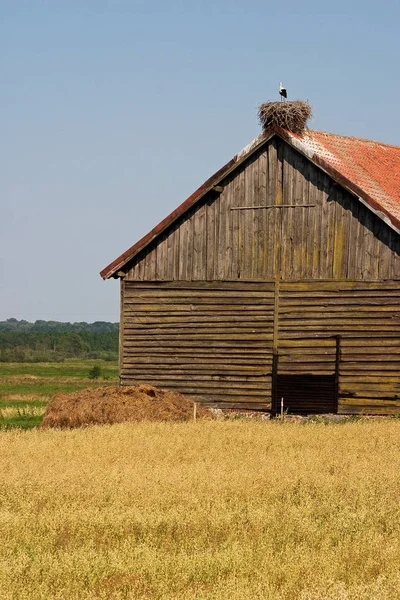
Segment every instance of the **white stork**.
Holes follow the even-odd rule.
[[[284,97],[286,100],[287,96],[287,89],[283,87],[282,82],[280,82],[279,91],[280,97],[281,95],[281,101]]]

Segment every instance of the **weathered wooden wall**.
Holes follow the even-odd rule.
[[[274,283],[227,282],[223,283],[144,283],[124,282],[121,383],[126,385],[144,382],[181,391],[217,406],[271,409],[272,362],[274,339]],[[400,411],[400,287],[397,282],[315,282],[303,283],[283,282],[279,284],[276,342],[279,358],[278,373],[286,375],[335,375],[336,336],[340,336],[339,387],[339,413],[369,413]]]
[[[193,284],[183,287],[176,284],[138,284],[124,281],[123,288],[124,305],[121,322],[123,327],[120,378],[123,385],[133,385],[144,382],[189,394],[215,406],[270,407],[274,295],[273,283],[259,284],[243,283]]]
[[[275,277],[277,264],[283,280],[322,279],[382,280],[400,278],[400,236],[349,193],[338,185],[327,175],[279,138],[274,138],[223,181],[223,193],[210,192],[207,197],[163,234],[159,240],[137,256],[127,270],[127,279],[148,281],[155,280],[187,281],[218,280],[263,280]],[[280,243],[281,255],[276,262],[277,241]],[[271,208],[250,208],[246,210],[235,210],[241,207],[261,207]]]

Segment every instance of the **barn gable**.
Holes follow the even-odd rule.
[[[232,172],[220,181],[217,190],[211,189],[181,216],[123,267],[127,280],[263,280],[275,277],[278,270],[283,280],[316,279],[351,279],[362,280],[391,279],[400,278],[399,235],[366,205],[319,167],[280,137],[275,136],[254,152]]]

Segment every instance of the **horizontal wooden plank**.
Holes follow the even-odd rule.
[[[363,384],[360,383],[351,385],[345,384],[341,384],[339,389],[341,395],[359,397],[388,397],[400,398],[400,386],[397,384],[373,384],[369,383]]]
[[[159,374],[165,376],[171,376],[175,374],[184,374],[188,377],[196,376],[202,374],[212,379],[217,378],[239,377],[249,381],[253,378],[256,379],[271,375],[271,369],[266,365],[261,367],[251,366],[239,366],[231,365],[231,367],[222,365],[203,365],[197,364],[192,366],[188,365],[173,365],[169,364],[165,365],[155,364],[134,364],[124,362],[122,366],[122,371],[124,375],[131,373],[145,373],[147,374],[151,372],[155,375]]]
[[[250,290],[258,291],[259,290],[274,290],[274,279],[264,278],[258,282],[250,279],[215,281],[145,281],[147,282],[124,280],[124,293],[129,289],[147,289],[151,290],[156,289],[174,289],[179,290],[183,289],[192,290],[206,290],[208,289],[217,290],[236,291],[241,289],[245,291]]]
[[[317,373],[323,371],[332,374],[335,370],[335,365],[326,363],[315,363],[317,362],[309,363],[283,363],[279,362],[278,367],[278,374],[283,373],[287,374],[289,371],[295,373],[300,374],[304,372],[304,374],[310,374]]]
[[[400,366],[398,361],[388,361],[383,363],[379,363],[374,370],[373,366],[369,363],[360,362],[354,361],[349,361],[345,362],[340,362],[340,371],[344,373],[350,370],[352,371],[359,370],[365,370],[371,372],[372,370],[381,371],[398,371]]]
[[[400,280],[395,280],[361,281],[339,280],[311,280],[307,281],[281,281],[280,286],[282,293],[287,292],[302,292],[327,291],[340,292],[345,291],[352,292],[355,290],[361,291],[388,290],[400,290]]]
[[[367,312],[363,313],[356,311],[340,312],[332,313],[327,311],[318,313],[309,313],[305,311],[301,312],[292,312],[279,316],[279,321],[286,326],[293,322],[301,321],[308,323],[319,323],[322,325],[328,322],[335,325],[338,323],[355,323],[362,322],[369,326],[369,324],[380,323],[384,325],[389,325],[394,323],[398,326],[400,322],[400,305],[397,313],[392,312],[388,313],[378,311],[371,313]]]
[[[170,328],[181,325],[217,323],[221,326],[230,325],[235,322],[244,326],[249,326],[249,323],[260,323],[260,324],[273,322],[273,310],[268,313],[262,314],[256,313],[253,315],[246,313],[239,315],[236,314],[226,315],[225,311],[223,315],[219,315],[210,314],[206,316],[193,315],[187,313],[176,316],[173,313],[168,316],[161,316],[157,315],[152,317],[140,316],[140,320],[133,315],[128,314],[124,320],[125,329],[135,324],[135,327],[141,326],[141,327],[158,325],[163,328]]]
[[[244,357],[236,355],[226,355],[220,356],[211,352],[202,356],[191,355],[187,356],[187,354],[177,355],[173,352],[166,355],[154,354],[152,350],[148,353],[145,351],[132,356],[128,353],[124,354],[123,364],[158,364],[162,365],[175,364],[185,364],[192,365],[196,364],[203,365],[216,365],[228,368],[231,366],[248,366],[250,365],[259,366],[267,362],[272,363],[272,355],[263,355],[261,357],[251,355]]]
[[[335,364],[336,354],[310,354],[283,354],[279,353],[279,364],[290,364],[301,363],[305,364],[310,363],[322,363]]]
[[[261,348],[267,351],[271,348],[267,343],[272,341],[272,336],[265,336],[265,340],[252,340],[250,345],[248,340],[233,339],[225,340],[204,339],[200,340],[181,340],[167,339],[162,341],[151,339],[146,342],[146,347],[155,347],[163,349],[178,347],[177,348],[190,350],[196,348],[232,348],[232,351],[241,347]],[[133,335],[131,340],[124,339],[124,347],[138,347],[143,348],[143,340],[137,340]]]
[[[220,327],[216,325],[208,327],[204,324],[200,325],[191,324],[186,327],[169,327],[165,328],[153,327],[145,327],[141,326],[137,327],[131,326],[124,327],[124,336],[134,336],[138,337],[145,336],[154,336],[157,340],[159,337],[185,335],[190,336],[201,336],[211,334],[215,335],[220,334],[226,336],[237,335],[256,334],[262,336],[268,333],[272,334],[272,327],[266,328],[265,324],[242,325],[238,324],[227,325]]]
[[[279,308],[280,319],[289,315],[292,318],[314,317],[318,318],[335,317],[337,314],[346,316],[349,315],[363,318],[369,315],[384,314],[385,319],[393,316],[397,317],[400,312],[400,303],[396,305],[392,304],[388,305],[383,305],[377,300],[376,304],[363,305],[362,303],[357,305],[344,302],[341,304],[310,304],[306,306],[302,306],[298,303],[281,305]]]
[[[209,291],[205,290],[200,291],[188,290],[179,290],[175,291],[171,290],[148,290],[126,289],[124,297],[126,299],[133,300],[139,302],[147,303],[150,301],[172,301],[173,304],[178,298],[180,302],[198,301],[202,303],[206,301],[218,299],[220,301],[228,302],[232,299],[241,298],[247,301],[258,300],[263,300],[267,302],[274,296],[273,287],[270,291],[248,290],[242,290],[238,289],[231,292],[224,290],[213,290]]]
[[[160,388],[177,390],[185,394],[199,394],[202,389],[209,394],[211,393],[216,396],[226,395],[239,396],[244,399],[248,397],[258,397],[265,400],[268,391],[267,381],[265,386],[266,394],[265,396],[260,393],[260,390],[254,389],[250,389],[245,386],[243,387],[223,386],[216,382],[214,386],[210,385],[208,382],[192,381],[187,382],[183,381],[176,381],[167,379],[163,380],[143,377],[137,378],[127,377],[122,379],[123,385],[137,385],[141,383],[148,383]]]
[[[163,311],[155,310],[144,311],[127,309],[124,314],[124,324],[127,326],[134,324],[144,325],[161,325],[168,327],[179,325],[193,324],[197,326],[201,324],[206,325],[219,322],[223,324],[233,324],[265,323],[270,324],[273,320],[273,310],[268,311],[261,308],[254,311],[251,310],[245,311],[241,309],[237,310],[230,310],[226,311],[219,307],[211,311],[197,311],[197,309],[184,311],[171,311],[165,312],[165,306]]]
[[[363,356],[368,360],[375,360],[375,356],[379,360],[386,360],[386,356],[396,356],[396,361],[399,354],[400,356],[400,346],[390,345],[381,346],[377,345],[361,346],[344,346],[342,343],[341,348],[341,352],[342,360],[346,360],[352,357],[362,360]]]
[[[272,338],[272,334],[267,334],[263,332],[257,333],[244,332],[244,333],[199,333],[193,331],[188,333],[191,335],[196,336],[194,340],[190,339],[188,342],[192,345],[203,340],[209,340],[213,342],[222,341],[240,341],[249,343],[251,342],[258,341],[263,342]],[[152,343],[158,344],[180,338],[180,335],[176,333],[172,333],[168,334],[164,332],[161,334],[154,337],[144,334],[139,336],[138,334],[132,335],[129,332],[124,334],[124,343],[128,344],[129,342],[134,343],[134,342],[143,344]],[[183,339],[180,343],[184,343]]]
[[[345,404],[350,405],[356,406],[360,406],[366,404],[377,407],[377,408],[386,406],[391,407],[400,407],[400,398],[391,400],[386,399],[378,398],[372,401],[370,397],[352,397],[340,396],[338,402],[338,406],[340,407]]]
[[[356,362],[368,362],[369,364],[378,363],[398,361],[400,367],[400,353],[393,352],[381,351],[381,354],[373,353],[355,354],[357,353],[342,353],[341,358],[341,363]],[[375,368],[379,368],[377,364]]]
[[[348,331],[344,331],[338,327],[336,330],[330,331],[326,329],[323,331],[319,330],[304,330],[298,329],[293,331],[287,330],[280,332],[280,338],[279,342],[281,345],[284,340],[305,339],[305,338],[312,339],[323,339],[330,335],[333,338],[340,334],[341,338],[341,343],[344,343],[345,336],[351,337],[353,341],[356,337],[365,338],[365,328],[355,329]],[[373,338],[381,339],[383,334],[387,338],[393,338],[397,339],[399,335],[398,331],[386,330],[383,333],[379,328],[375,330],[369,327],[369,341]]]
[[[351,337],[342,337],[340,344],[343,353],[348,349],[357,348],[357,352],[361,352],[360,348],[364,348],[367,349],[371,347],[400,347],[400,338],[396,335],[392,338],[388,339],[387,335],[385,333],[385,337],[379,339],[375,337],[371,339],[371,336],[365,337],[365,335],[356,340]]]
[[[300,295],[296,297],[292,296],[284,296],[280,297],[280,310],[284,310],[288,307],[293,307],[299,309],[303,307],[313,306],[323,308],[333,306],[350,306],[348,305],[365,306],[388,306],[395,307],[399,305],[400,301],[400,296],[396,295],[394,296],[383,292],[378,293],[373,296],[353,295],[346,296],[324,295],[315,295],[311,294],[305,297]]]
[[[349,328],[372,327],[377,331],[379,326],[383,332],[384,331],[389,328],[394,328],[398,331],[400,331],[400,319],[370,318],[368,320],[349,317],[345,318],[339,315],[337,318],[323,319],[294,319],[290,318],[284,319],[280,319],[280,327],[282,330],[286,330],[290,328],[301,328],[306,331],[310,330],[312,328],[317,328],[327,330],[327,328],[334,329],[348,330]]]
[[[168,305],[168,312],[164,303],[138,304],[127,301],[124,306],[124,315],[126,316],[142,312],[146,313],[157,312],[170,314],[176,312],[187,312],[191,313],[196,312],[202,312],[206,314],[218,312],[232,312],[236,314],[243,312],[252,312],[257,311],[262,313],[269,314],[264,303],[257,304],[253,303],[250,304],[238,302],[236,305],[232,304],[221,304],[217,303],[213,304],[196,304],[184,303]]]
[[[336,356],[336,348],[322,347],[301,347],[299,348],[279,348],[278,352],[279,360],[290,360],[292,356],[295,361],[300,361],[304,357],[305,361],[313,360],[313,357],[318,357],[322,359],[331,360],[335,360]]]
[[[304,337],[301,339],[279,339],[279,345],[280,349],[290,349],[291,352],[293,348],[298,348],[301,350],[304,348],[320,348],[328,351],[332,348],[336,348],[336,337],[332,335],[329,339],[327,336],[320,338],[310,337],[308,338]]]
[[[340,376],[340,386],[345,386],[350,383],[362,383],[379,383],[381,382],[387,384],[391,383],[396,384],[400,382],[400,378],[399,371],[398,370],[394,371],[381,371],[377,372],[375,371],[367,372],[363,372],[355,371],[355,374],[342,373]]]
[[[252,374],[251,376],[241,375],[239,373],[227,375],[211,374],[202,374],[205,372],[189,372],[182,370],[176,369],[166,372],[159,370],[136,370],[123,368],[121,372],[122,380],[130,377],[137,378],[150,378],[154,381],[183,382],[189,383],[193,385],[199,383],[213,387],[242,389],[247,390],[257,389],[264,390],[268,385],[270,375],[264,374]]]
[[[149,349],[143,349],[139,346],[137,347],[129,347],[125,348],[124,355],[127,360],[135,360],[144,356],[157,358],[161,361],[173,356],[175,360],[182,360],[186,359],[189,362],[193,360],[197,360],[201,361],[205,359],[221,361],[233,360],[236,361],[254,362],[257,364],[265,359],[270,360],[273,353],[272,347],[264,349],[263,348],[239,347],[226,348],[225,346],[221,347],[194,348],[180,347],[163,347],[153,346]]]
[[[204,307],[205,306],[214,307],[215,305],[222,306],[232,306],[241,305],[245,302],[249,306],[268,305],[267,297],[263,296],[240,297],[237,293],[230,295],[225,295],[217,296],[214,294],[206,296],[192,296],[184,297],[180,295],[176,296],[170,296],[163,298],[157,296],[139,297],[135,295],[128,296],[124,298],[124,303],[129,306],[142,305],[146,306],[154,304],[160,304],[169,306],[182,305],[182,306],[193,305]],[[270,302],[272,305],[273,295],[270,295]]]

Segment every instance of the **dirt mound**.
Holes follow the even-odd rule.
[[[149,385],[145,384],[139,386],[109,387],[82,390],[74,393],[62,393],[55,395],[46,410],[41,427],[72,428],[95,424],[109,424],[130,421],[187,421],[193,419],[193,409],[194,401],[189,397],[176,392],[159,389]],[[197,418],[211,417],[211,413],[206,409],[197,405]]]

